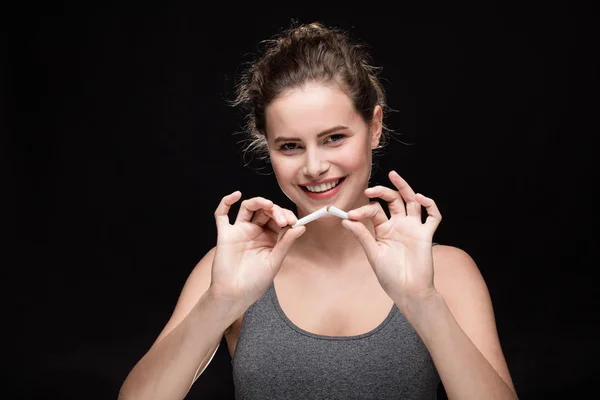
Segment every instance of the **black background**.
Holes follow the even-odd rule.
[[[587,389],[596,390],[593,379],[598,347],[595,286],[590,272],[598,263],[593,253],[597,218],[597,173],[592,158],[598,127],[598,80],[593,17],[564,4],[488,4],[413,12],[401,7],[397,13],[373,3],[325,13],[277,9],[257,4],[245,11],[228,4],[209,11],[206,5],[177,5],[155,10],[125,6],[90,11],[66,5],[8,21],[6,57],[2,64],[2,132],[4,227],[3,278],[5,312],[1,391],[5,398],[114,399],[126,375],[152,343],[169,318],[183,284],[194,265],[215,243],[213,211],[222,196],[239,188],[245,197],[262,195],[290,208],[267,167],[258,171],[259,163],[245,167],[241,152],[242,115],[225,104],[232,99],[236,75],[258,47],[258,42],[289,26],[293,17],[304,23],[316,20],[350,30],[356,38],[366,41],[381,72],[393,112],[387,116],[387,124],[399,133],[380,159],[373,182],[387,184],[386,172],[394,168],[417,190],[435,199],[444,217],[434,240],[464,249],[475,259],[491,291],[501,342],[520,398],[578,398]],[[189,399],[232,395],[229,357],[222,345],[215,359],[190,392]]]

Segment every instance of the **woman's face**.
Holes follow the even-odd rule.
[[[378,145],[381,133],[381,107],[377,106],[374,111],[373,121],[368,126],[355,109],[349,97],[335,85],[329,85],[310,83],[299,89],[295,89],[285,93],[272,102],[266,109],[267,136],[271,161],[279,186],[287,197],[297,205],[299,217],[303,216],[331,204],[346,211],[364,204],[366,198],[363,192],[367,187],[371,171],[372,149]]]

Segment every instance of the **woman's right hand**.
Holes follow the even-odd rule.
[[[255,197],[242,202],[235,222],[231,225],[228,214],[230,207],[241,198],[241,193],[237,191],[224,197],[215,212],[215,216],[218,236],[215,254],[212,267],[212,277],[210,289],[215,297],[230,301],[244,311],[264,294],[278,272],[288,251],[295,240],[305,232],[304,226],[286,230],[279,238],[281,228],[296,223],[297,218],[290,210],[284,209],[261,197]]]

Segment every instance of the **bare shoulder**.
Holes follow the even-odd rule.
[[[474,259],[465,251],[456,247],[436,244],[433,248],[434,272],[434,284],[443,297],[455,319],[465,333],[508,385],[514,390],[512,380],[503,353],[496,328],[496,324],[492,302],[486,283]]]
[[[436,288],[443,296],[456,319],[470,319],[471,315],[482,312],[486,314],[491,313],[491,301],[486,284],[474,259],[465,251],[457,247],[444,245],[433,246],[434,274],[434,283]]]
[[[433,247],[434,272],[437,279],[436,283],[447,289],[452,290],[453,286],[460,285],[466,283],[465,281],[473,283],[483,283],[483,278],[480,273],[479,269],[472,257],[465,251],[457,247],[445,245],[437,245]]]

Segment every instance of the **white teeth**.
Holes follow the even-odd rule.
[[[313,186],[306,186],[306,187],[310,192],[314,192],[317,193],[332,189],[334,187],[339,183],[339,179],[335,181],[334,181],[324,184]]]

